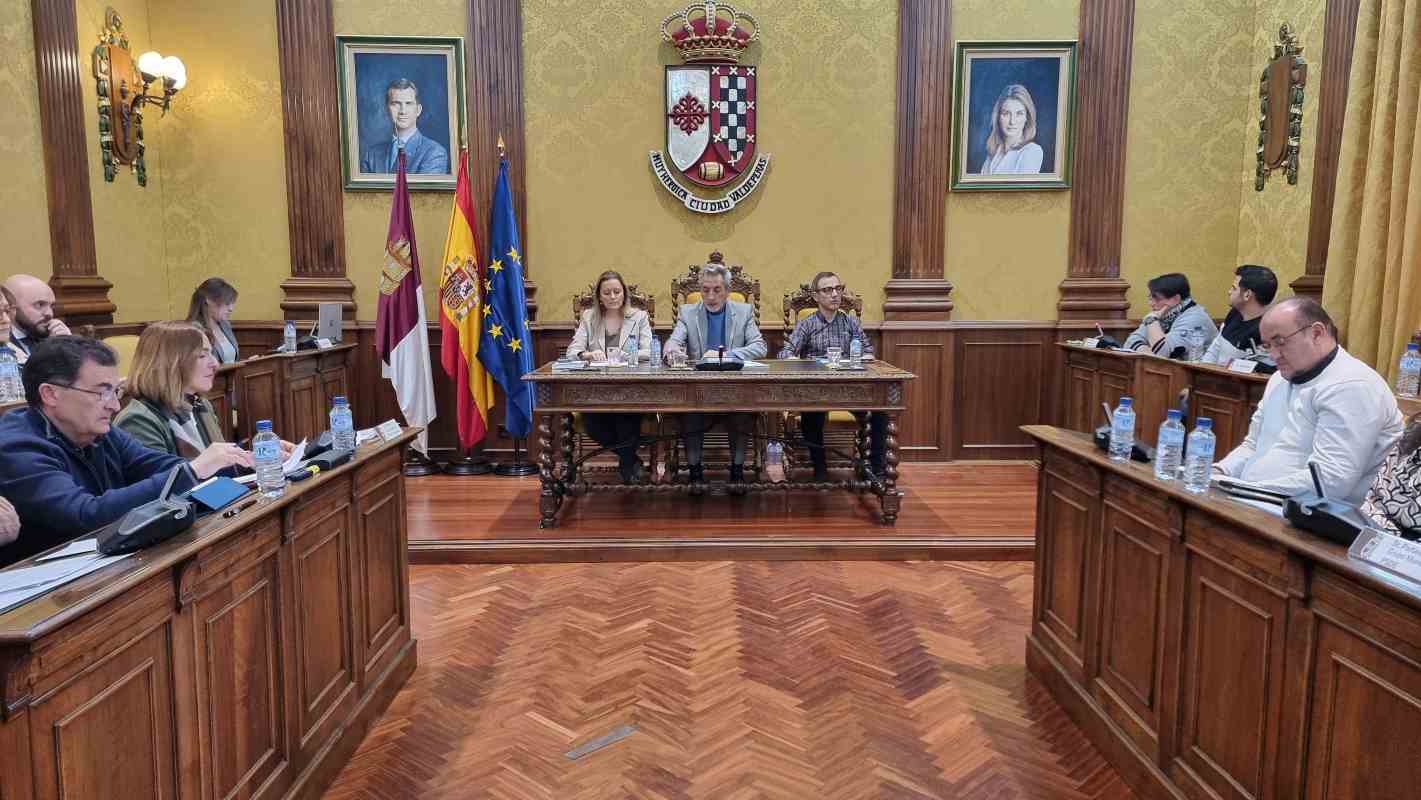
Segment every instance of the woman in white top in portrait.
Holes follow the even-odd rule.
[[[618,272],[609,270],[601,274],[593,288],[595,305],[582,313],[574,338],[566,353],[567,358],[595,362],[606,361],[609,351],[620,351],[623,364],[650,363],[651,320],[645,311],[633,308],[629,304],[624,280]],[[619,470],[624,484],[640,483],[645,472],[637,454],[641,427],[641,415],[633,413],[582,414],[583,426],[588,434],[602,446],[616,451],[619,461]]]
[[[1004,89],[994,104],[991,116],[991,131],[986,142],[987,156],[982,165],[981,174],[1035,174],[1040,172],[1044,156],[1043,148],[1034,141],[1037,134],[1037,110],[1030,94],[1022,84],[1011,84]]]

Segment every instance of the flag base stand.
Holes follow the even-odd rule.
[[[473,476],[487,474],[493,471],[494,467],[489,460],[481,455],[475,455],[471,449],[460,458],[449,461],[443,468],[445,474],[460,476]]]
[[[439,474],[441,470],[438,464],[412,447],[407,450],[403,466],[403,474],[408,477],[418,477]]]
[[[504,477],[523,477],[537,474],[539,470],[538,466],[523,459],[522,439],[514,439],[514,460],[510,463],[503,463],[496,465],[493,469],[494,474]]]

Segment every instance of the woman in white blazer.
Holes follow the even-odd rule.
[[[608,270],[600,275],[594,288],[595,306],[583,312],[572,342],[567,351],[568,358],[592,361],[604,361],[609,350],[620,350],[625,363],[649,362],[652,332],[650,319],[645,311],[634,309],[628,304],[624,279],[617,271]],[[641,427],[641,415],[621,413],[583,414],[584,429],[602,446],[616,449],[619,460],[619,469],[624,483],[636,483],[641,479],[643,468],[637,454],[637,443]]]

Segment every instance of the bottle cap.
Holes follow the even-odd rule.
[[[1181,420],[1183,416],[1183,412],[1178,409],[1169,409],[1167,412],[1167,417],[1172,420]]]
[[[1126,396],[1119,398],[1119,405],[1122,407],[1132,407],[1133,402],[1131,397]]]
[[[260,420],[256,422],[256,430],[259,432],[272,431],[272,422],[269,420]]]
[[[345,396],[335,396],[333,400],[333,404],[338,406],[347,404],[347,400]]]
[[[1208,430],[1212,428],[1212,420],[1208,417],[1198,417],[1196,420],[1196,428],[1201,429]]]
[[[1421,344],[1414,342],[1409,342],[1407,345],[1407,351],[1416,351],[1421,350]]]

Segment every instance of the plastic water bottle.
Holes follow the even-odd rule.
[[[1400,360],[1399,369],[1396,384],[1396,394],[1406,397],[1417,397],[1421,382],[1421,345],[1414,342],[1407,344],[1407,349]]]
[[[1108,454],[1110,459],[1116,461],[1129,461],[1134,442],[1135,415],[1132,398],[1128,397],[1120,397],[1119,405],[1112,414],[1112,423]]]
[[[862,362],[862,342],[855,336],[851,341],[849,347],[849,358],[851,368],[858,368]]]
[[[1178,409],[1170,409],[1167,413],[1167,418],[1161,425],[1158,433],[1154,471],[1156,479],[1165,480],[1173,480],[1177,478],[1182,460],[1186,435],[1186,431],[1182,421],[1182,412]]]
[[[650,347],[650,368],[654,370],[660,369],[662,365],[662,347],[658,336],[652,333]]]
[[[292,353],[296,352],[296,343],[297,339],[296,328],[293,321],[288,320],[285,325],[283,339],[283,348],[284,352]]]
[[[353,451],[356,446],[356,434],[353,421],[353,413],[344,396],[335,396],[329,416],[334,449],[344,451]]]
[[[1214,460],[1216,438],[1212,431],[1212,420],[1207,417],[1199,417],[1196,421],[1196,427],[1188,438],[1184,488],[1190,492],[1203,493],[1208,489]]]
[[[13,402],[23,398],[23,388],[20,371],[16,360],[12,352],[7,349],[0,349],[0,402]]]
[[[284,493],[285,481],[282,456],[279,437],[272,431],[272,424],[270,420],[261,420],[256,423],[257,433],[252,442],[258,488],[263,495],[273,498],[279,497]]]

